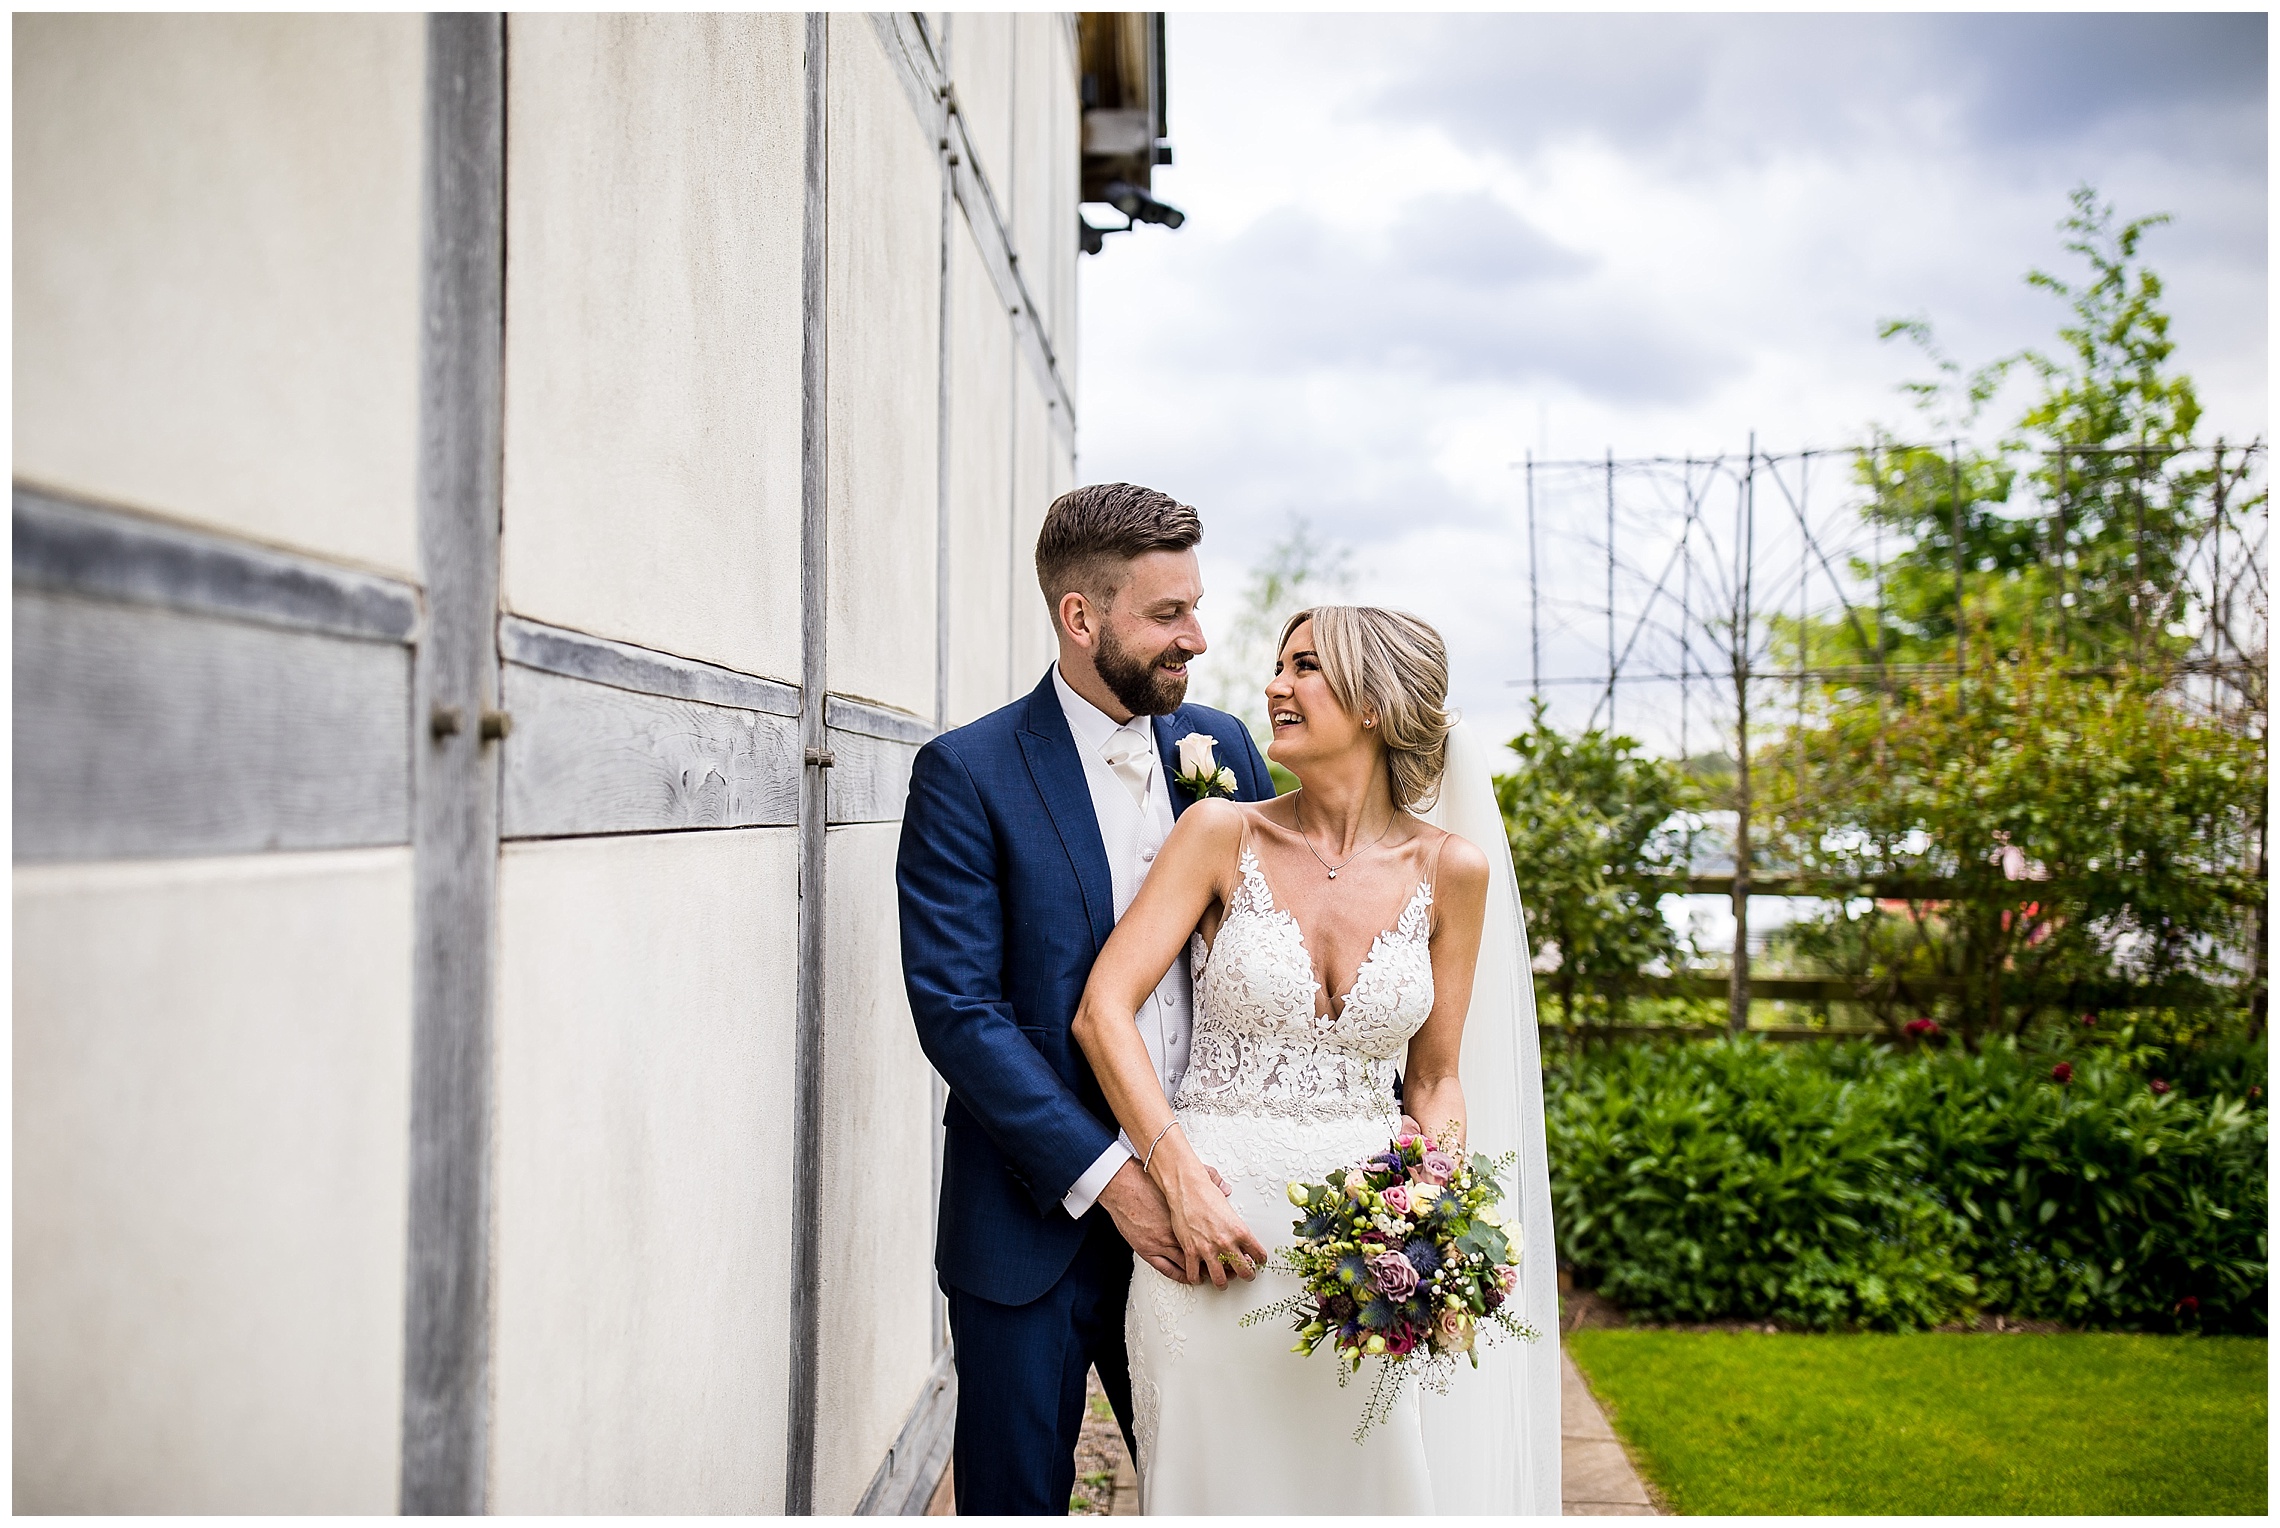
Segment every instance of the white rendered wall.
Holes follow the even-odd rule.
[[[795,829],[757,829],[509,844],[500,866],[495,1151],[495,1339],[492,1511],[776,1513],[782,1507],[787,1375],[798,852]]]
[[[949,563],[948,724],[960,726],[994,709],[1013,694],[1008,600],[1042,603],[1033,578],[1033,546],[1015,546],[1011,531],[1012,369],[1023,362],[1014,354],[1012,328],[962,219],[954,218],[950,246],[951,346],[949,373]]]
[[[1012,18],[1015,68],[1012,107],[1011,164],[1000,191],[1012,242],[1021,255],[1025,282],[1047,325],[1047,339],[1057,347],[1061,333],[1055,259],[1065,238],[1073,241],[1073,231],[1055,223],[1065,206],[1070,220],[1075,218],[1076,126],[1072,110],[1076,78],[1064,40],[1065,23],[1058,13],[1019,13]]]
[[[13,1218],[14,1510],[29,1513],[391,1513],[397,1504],[408,1161],[412,876],[406,848],[224,859],[19,868],[14,872]]]
[[[14,20],[14,474],[54,490],[128,505],[409,577],[416,575],[415,468],[424,23],[419,16],[208,16],[20,15]]]
[[[938,501],[937,416],[941,180],[934,138],[918,119],[868,16],[849,14],[830,17],[828,128],[828,321],[829,683],[832,690],[931,716],[935,697],[935,587]]]
[[[934,1300],[931,1072],[916,1039],[901,979],[894,871],[900,824],[884,823],[832,828],[828,841],[825,1079],[822,1178],[821,1339],[816,1510],[844,1514],[856,1504],[893,1442],[932,1365],[932,1304]]]
[[[1064,438],[1054,426],[1033,368],[1024,361],[1013,367],[1012,538],[1018,553],[1031,558],[1046,509],[1069,482],[1068,450]],[[1041,596],[1026,606],[1017,599],[1010,610],[1010,647],[1014,687],[1023,691],[1036,683],[1056,654],[1049,614]]]
[[[509,257],[502,590],[517,614],[792,681],[799,677],[803,144],[803,23],[800,16],[608,15],[515,15],[509,31]]]
[[[1010,166],[1015,17],[1007,13],[967,12],[950,17],[949,70],[980,169],[1003,204]]]
[[[1060,360],[1060,381],[1076,396],[1076,263],[1081,256],[1076,248],[1076,196],[1083,130],[1083,108],[1076,97],[1076,39],[1073,27],[1062,25],[1055,36],[1059,46],[1053,54],[1053,78],[1062,88],[1051,92],[1052,123],[1048,141],[1053,179],[1053,207],[1047,216],[1047,248],[1036,252],[1047,270],[1047,283],[1053,287],[1053,355]]]
[[[1077,294],[1081,106],[1073,83],[1079,75],[1073,30],[1064,15],[1053,15],[1052,44],[1045,62],[1045,161],[1049,184],[1043,236],[1027,256],[1029,263],[1043,267],[1045,291],[1035,295],[1045,309],[1052,345],[1066,386],[1074,395],[1078,353]]]

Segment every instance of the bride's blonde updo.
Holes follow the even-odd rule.
[[[1277,653],[1301,623],[1313,622],[1313,649],[1328,687],[1341,706],[1357,718],[1375,715],[1377,732],[1386,749],[1393,799],[1399,808],[1414,811],[1428,810],[1436,798],[1445,766],[1447,737],[1457,720],[1447,707],[1448,668],[1445,644],[1431,625],[1407,613],[1371,606],[1325,605],[1297,612],[1283,627]]]

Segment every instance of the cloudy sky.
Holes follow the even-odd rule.
[[[1882,317],[1928,317],[1947,351],[1970,363],[2052,339],[2061,307],[2021,279],[2031,265],[2070,273],[2056,228],[2072,186],[2090,182],[2126,215],[2171,213],[2144,248],[2169,285],[2181,362],[2199,381],[2210,432],[2238,438],[2266,431],[2266,41],[2263,15],[1587,16],[1174,16],[1169,21],[1170,126],[1178,164],[1158,171],[1157,193],[1189,214],[1185,228],[1118,235],[1081,267],[1080,478],[1153,483],[1204,510],[1206,579],[1223,622],[1250,566],[1297,512],[1355,552],[1359,596],[1419,610],[1451,638],[1458,703],[1495,738],[1521,719],[1529,657],[1519,458],[1739,453],[1752,428],[1768,450],[1861,440],[1873,423],[1916,433],[1896,384],[1926,371],[1914,352],[1875,339]],[[1545,580],[1571,592],[1596,586],[1583,507],[1545,502]],[[1591,672],[1605,664],[1602,638],[1572,611],[1546,638],[1545,671]]]

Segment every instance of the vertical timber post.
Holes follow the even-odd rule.
[[[824,983],[829,739],[826,727],[828,588],[827,142],[828,16],[811,11],[805,16],[802,400],[802,772],[797,819],[800,857],[796,1005],[792,1257],[784,1513],[812,1515],[819,1383],[820,1149],[825,1003]]]
[[[1681,565],[1682,587],[1679,629],[1679,740],[1682,765],[1690,757],[1689,718],[1690,692],[1692,546],[1691,537],[1696,507],[1691,462],[1689,458],[1682,463],[1682,480],[1687,501],[1687,513],[1682,529]],[[1692,829],[1688,834],[1687,862],[1691,873],[1693,858]]]
[[[1882,565],[1882,531],[1886,516],[1884,501],[1887,485],[1880,435],[1877,445],[1872,448],[1871,467],[1874,483],[1874,515],[1872,535],[1872,572],[1874,583],[1874,655],[1878,696],[1878,720],[1875,761],[1879,777],[1884,774],[1887,762],[1890,688],[1886,668],[1884,571]]]
[[[1955,638],[1958,703],[1960,708],[1967,661],[1967,642],[1965,600],[1965,552],[1963,530],[1963,495],[1958,442],[1951,437],[1949,456],[1951,503],[1951,537],[1953,544],[1956,631]]]
[[[2210,701],[2212,711],[2221,705],[2222,653],[2223,634],[2229,625],[2228,614],[2219,606],[2225,603],[2222,554],[2226,488],[2224,474],[2225,444],[2220,435],[2213,448],[2209,615],[2205,622],[2209,639]]]
[[[1748,921],[1752,851],[1750,818],[1752,806],[1749,723],[1750,640],[1752,616],[1751,572],[1754,565],[1754,505],[1755,431],[1749,436],[1749,452],[1742,489],[1742,533],[1738,540],[1742,559],[1731,654],[1737,706],[1736,819],[1732,905],[1735,922],[1734,948],[1730,964],[1729,1031],[1738,1035],[1747,1029],[1751,997]]]
[[[497,615],[503,424],[505,24],[500,15],[458,13],[428,19],[424,123],[417,517],[427,622],[414,657],[413,741],[414,980],[405,1349],[398,1504],[405,1514],[472,1514],[486,1510],[489,1459],[492,1004],[499,790]]]
[[[2056,524],[2056,541],[2055,552],[2059,610],[2058,617],[2062,660],[2071,654],[2071,614],[2068,606],[2067,567],[2070,540],[2069,501],[2071,490],[2070,462],[2065,446],[2058,447],[2057,500],[2054,512]]]
[[[1796,761],[1798,773],[1793,800],[1802,806],[1809,769],[1809,757],[1806,735],[1807,694],[1809,665],[1809,570],[1813,543],[1808,516],[1811,451],[1806,449],[1799,456],[1800,474],[1795,504],[1800,530],[1800,564],[1798,594],[1796,718]]]
[[[2142,442],[2133,454],[2132,499],[2134,520],[2132,621],[2135,662],[2141,665],[2145,662],[2148,615],[2151,593],[2147,577],[2144,483],[2146,456]]]
[[[1615,534],[1614,458],[1610,445],[1606,450],[1605,487],[1605,516],[1607,547],[1606,578],[1606,643],[1608,667],[1607,700],[1609,734],[1615,732],[1617,676],[1616,622],[1614,600],[1616,554],[1614,542]]]
[[[1539,702],[1542,698],[1540,644],[1540,596],[1539,561],[1536,522],[1535,468],[1532,452],[1528,451],[1524,458],[1525,493],[1529,570],[1531,661],[1531,683],[1532,699]]]
[[[938,88],[938,170],[941,182],[939,209],[938,321],[936,665],[935,728],[938,733],[949,729],[949,670],[951,639],[951,378],[953,313],[950,248],[954,230],[950,50],[955,13],[942,12],[937,59],[941,83]],[[942,1077],[929,1067],[931,1164],[929,1205],[940,1205],[945,1140],[942,1120],[948,1092]],[[929,1285],[931,1353],[938,1358],[948,1345],[946,1295]]]

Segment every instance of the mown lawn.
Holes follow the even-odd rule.
[[[2263,1514],[2267,1506],[2267,1342],[2263,1339],[2106,1335],[1805,1335],[1603,1329],[1573,1332],[1567,1343],[1640,1467],[1679,1512],[1694,1514]]]

